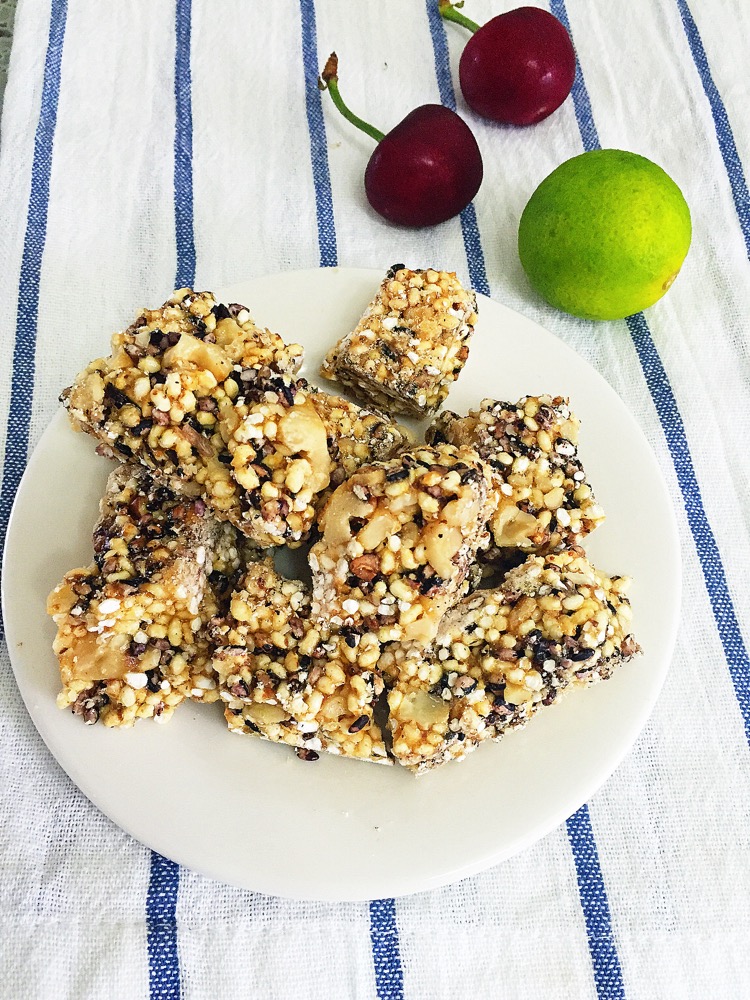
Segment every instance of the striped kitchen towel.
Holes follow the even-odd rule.
[[[466,109],[455,86],[462,30],[441,24],[434,0],[248,2],[244,0],[139,0],[117,5],[86,0],[20,0],[0,144],[0,335],[2,339],[0,535],[4,541],[11,504],[30,452],[56,409],[58,391],[143,304],[159,304],[174,286],[225,287],[250,275],[335,264],[384,268],[396,258],[453,267],[476,288],[541,322],[593,364],[623,398],[654,447],[677,511],[684,563],[684,605],[675,658],[655,712],[632,752],[605,786],[562,827],[519,856],[458,885],[401,899],[345,904],[287,902],[216,884],[148,851],[106,820],[63,775],[33,727],[17,692],[3,645],[0,689],[0,999],[75,998],[321,998],[563,1000],[739,1000],[750,997],[745,958],[750,932],[750,603],[749,485],[750,395],[747,320],[750,311],[749,87],[746,67],[750,7],[739,0],[551,0],[549,8],[571,31],[580,61],[571,100],[534,129],[503,129],[480,121]],[[555,313],[530,292],[514,250],[518,218],[534,186],[564,159],[600,145],[634,150],[659,162],[679,182],[692,208],[695,240],[682,275],[663,302],[626,322],[594,325]],[[371,145],[323,105],[315,81],[324,57],[336,48],[348,103],[385,130],[417,104],[439,101],[465,114],[485,155],[485,182],[475,202],[457,219],[428,231],[397,231],[372,213],[363,197],[362,176]],[[480,23],[509,5],[490,0],[469,0],[469,15]]]

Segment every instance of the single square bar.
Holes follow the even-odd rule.
[[[485,739],[499,740],[508,730],[523,726],[541,707],[550,705],[568,688],[585,686],[609,677],[616,666],[640,651],[630,631],[631,609],[626,594],[630,581],[623,577],[609,577],[592,567],[580,549],[532,557],[509,573],[501,587],[467,596],[446,615],[428,652],[414,644],[394,645],[384,651],[379,664],[387,684],[394,758],[418,774],[451,760],[461,759]]]
[[[133,459],[146,466],[154,477],[175,492],[203,499],[216,517],[228,521],[260,547],[304,542],[329,489],[361,463],[388,456],[404,443],[406,432],[389,420],[335,397],[327,397],[293,375],[301,357],[301,347],[288,347],[274,334],[256,329],[243,307],[221,307],[210,294],[181,290],[160,310],[146,311],[127,332],[113,337],[113,357],[93,362],[61,396],[76,428],[86,430],[99,440],[99,453],[121,461]]]
[[[543,553],[575,546],[604,520],[604,512],[596,501],[577,453],[579,422],[565,397],[525,396],[515,404],[486,399],[464,418],[445,410],[427,431],[426,439],[433,443],[446,442],[456,445],[472,445],[493,469],[499,491],[499,501],[490,521],[493,544],[486,557],[495,559],[510,549]]]
[[[476,294],[463,288],[455,273],[433,269],[411,270],[398,263],[391,268],[354,331],[343,338],[331,349],[320,370],[324,377],[340,382],[351,389],[353,393],[390,413],[400,413],[419,418],[433,414],[438,410],[465,364],[476,319]]]
[[[89,725],[100,719],[108,727],[128,727],[141,717],[165,722],[184,698],[208,702],[218,699],[206,629],[208,621],[222,611],[222,594],[230,590],[242,559],[236,530],[207,516],[204,501],[177,497],[151,479],[145,470],[135,464],[118,466],[110,475],[94,535],[95,560],[88,568],[69,571],[48,598],[48,611],[58,628],[53,647],[58,657],[63,688],[58,698],[59,708],[69,707]]]
[[[269,561],[250,566],[232,595],[229,613],[211,624],[211,635],[217,646],[213,661],[226,707],[225,715],[230,731],[251,734],[295,747],[301,759],[314,760],[321,751],[378,763],[390,764],[381,731],[373,716],[376,700],[384,689],[376,664],[381,650],[374,635],[355,635],[351,632],[332,633],[315,628],[310,619],[311,596],[301,582],[280,578]]]
[[[259,545],[268,547],[281,544],[298,545],[308,538],[318,514],[335,484],[344,480],[363,464],[392,454],[406,442],[408,432],[388,420],[343,399],[319,392],[304,381],[278,375],[270,378],[260,377],[243,383],[241,395],[221,413],[220,421],[231,461],[228,467],[240,497],[240,512],[235,511],[231,521]]]
[[[381,642],[414,640],[427,644],[434,638],[441,616],[469,588],[466,579],[479,547],[489,541],[486,526],[496,500],[491,471],[473,449],[442,445],[435,448],[423,446],[359,470],[336,490],[323,512],[319,525],[322,537],[312,548],[308,559],[313,573],[313,618],[335,627],[374,632]]]

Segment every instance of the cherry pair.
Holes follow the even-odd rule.
[[[338,87],[338,61],[335,53],[330,56],[323,71],[321,87],[329,90],[335,105],[347,119],[378,142],[365,171],[365,191],[373,209],[390,222],[416,228],[440,223],[460,213],[476,195],[484,175],[481,154],[471,130],[456,113],[441,105],[428,104],[417,107],[386,135],[353,114],[342,100]],[[467,103],[476,113],[496,122],[515,125],[533,124],[547,117],[562,104],[571,89],[575,72],[575,55],[569,35],[562,24],[548,12],[534,7],[523,7],[498,15],[481,28],[457,10],[464,4],[439,0],[440,16],[465,26],[473,33],[462,54],[459,67],[461,89]]]

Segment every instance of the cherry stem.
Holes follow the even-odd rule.
[[[467,17],[457,9],[464,6],[463,0],[461,2],[453,3],[449,0],[439,0],[438,7],[439,13],[442,18],[446,20],[452,21],[463,26],[473,33],[479,30],[480,25]]]
[[[385,136],[385,134],[354,114],[343,101],[338,88],[338,59],[335,52],[329,56],[322,73],[318,85],[321,90],[328,90],[335,106],[346,119],[377,142],[381,141]]]

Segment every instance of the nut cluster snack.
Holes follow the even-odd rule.
[[[391,455],[405,440],[404,428],[338,397],[323,397],[295,375],[301,362],[302,348],[285,344],[278,335],[256,328],[244,306],[222,306],[211,294],[182,289],[157,310],[145,310],[128,330],[112,338],[113,355],[92,362],[61,395],[75,426],[97,437],[101,453],[113,459],[138,461],[174,492],[202,498],[216,517],[229,521],[259,546],[298,544],[306,540],[330,483],[337,483],[362,463]]]
[[[383,764],[397,763],[420,775],[524,724],[566,690],[600,681],[640,650],[631,633],[627,578],[607,575],[591,566],[580,544],[604,520],[578,455],[579,423],[564,396],[526,396],[514,403],[486,399],[464,417],[446,410],[433,421],[422,444],[389,417],[313,387],[298,375],[303,350],[254,325],[245,307],[219,304],[211,294],[182,289],[113,339],[113,355],[93,362],[62,395],[74,425],[98,439],[98,453],[122,462],[110,476],[94,536],[94,563],[69,572],[48,599],[63,687],[57,703],[89,722],[125,728],[141,717],[165,721],[181,701],[223,701],[229,731],[288,745],[305,761],[316,760],[321,752]],[[330,350],[323,371],[377,404],[419,417],[436,412],[466,360],[477,300],[449,272],[392,268],[356,329]],[[298,547],[307,540],[311,585],[279,575],[271,555],[281,546]]]
[[[138,717],[166,721],[182,700],[215,701],[219,695],[211,664],[212,651],[206,627],[228,597],[243,559],[239,539],[231,526],[207,517],[203,500],[179,497],[154,482],[144,469],[128,463],[115,469],[109,477],[93,539],[95,559],[88,567],[70,571],[48,598],[48,611],[58,627],[53,648],[59,659],[63,689],[57,700],[60,707],[69,707],[89,725],[100,719],[107,727],[130,726]]]
[[[320,519],[321,540],[312,547],[309,559],[313,574],[313,612],[319,621],[373,630],[381,642],[413,639],[429,643],[445,610],[459,597],[470,566],[480,546],[489,540],[485,527],[496,500],[490,470],[473,449],[442,445],[405,451],[387,462],[374,463],[361,469],[335,491]]]
[[[499,494],[499,502],[490,522],[494,546],[498,550],[516,549],[526,552],[545,552],[576,545],[604,520],[604,512],[596,502],[577,454],[579,423],[565,398],[544,396],[525,396],[514,404],[486,399],[464,418],[445,410],[428,429],[425,438],[432,443],[442,442],[473,447],[492,467]]]
[[[433,644],[426,648],[418,644],[395,644],[384,651],[379,664],[389,684],[388,700],[394,757],[419,774],[449,760],[462,758],[485,739],[499,739],[510,729],[524,725],[540,707],[552,704],[567,687],[592,683],[609,677],[615,666],[639,652],[630,632],[631,610],[625,595],[630,582],[627,578],[609,578],[592,567],[581,550],[568,550],[555,554],[529,557],[522,565],[508,573],[501,587],[479,592],[464,599],[443,618]]]
[[[381,732],[373,717],[375,703],[384,687],[377,665],[381,648],[374,634],[316,627],[310,617],[311,597],[301,582],[282,579],[268,563],[258,563],[249,567],[232,596],[228,616],[212,622],[211,635],[217,646],[214,663],[230,729],[294,746],[303,759],[314,759],[320,751],[381,763],[390,763]]]
[[[477,319],[475,293],[464,289],[454,273],[430,269],[414,271],[396,263],[388,272],[375,298],[369,305],[356,328],[331,349],[321,369],[323,375],[350,388],[356,394],[389,412],[421,417],[436,413],[468,358],[468,345]]]

